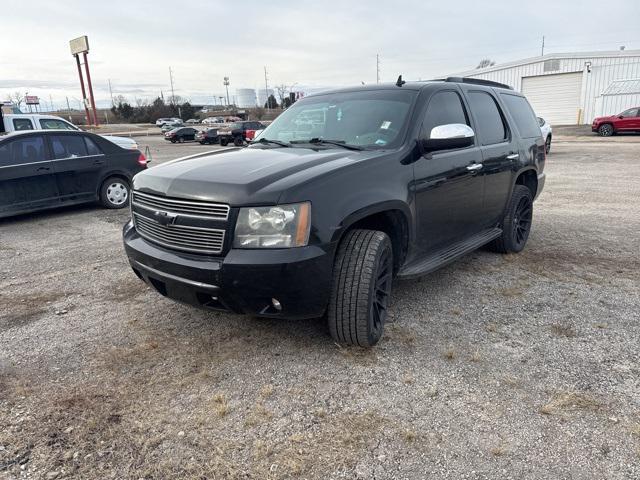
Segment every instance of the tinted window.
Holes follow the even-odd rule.
[[[82,135],[62,135],[58,136],[52,136],[50,137],[53,149],[54,158],[59,159],[81,157],[88,155],[87,148]]]
[[[0,147],[0,166],[21,164],[37,162],[46,160],[45,156],[44,143],[43,138],[38,136],[30,136],[28,137],[9,141]]]
[[[430,138],[431,130],[437,126],[449,124],[469,124],[467,116],[460,97],[456,92],[451,91],[437,92],[429,102],[422,127],[421,138]]]
[[[29,130],[33,130],[33,125],[30,119],[13,119],[13,122],[14,130],[18,131]]]
[[[77,128],[70,124],[62,120],[56,119],[40,119],[39,122],[42,129],[56,129],[73,130],[77,130]]]
[[[100,155],[103,153],[93,140],[87,137],[84,137],[88,153],[88,155]]]
[[[523,138],[541,137],[540,125],[537,123],[535,115],[526,98],[514,95],[506,94],[502,94],[502,97],[506,104],[508,109],[516,124],[518,130]]]
[[[627,117],[636,117],[638,113],[638,109],[634,108],[633,108],[631,109],[630,109],[621,113],[620,116]]]
[[[508,136],[502,116],[494,98],[486,92],[477,92],[469,92],[469,102],[472,110],[477,121],[477,135],[483,145],[488,145],[504,142]],[[540,129],[536,126],[538,130],[538,135],[540,135]]]

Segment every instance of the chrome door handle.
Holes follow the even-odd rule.
[[[519,159],[519,153],[515,153],[507,156],[506,159],[511,160],[515,160]]]
[[[469,165],[465,168],[469,171],[476,171],[480,170],[483,166],[483,164],[471,164],[473,165]]]

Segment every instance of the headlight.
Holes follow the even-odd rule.
[[[308,242],[310,229],[310,202],[304,203],[266,207],[256,207],[242,208],[239,213],[236,225],[233,247],[238,248],[284,248],[306,246]]]

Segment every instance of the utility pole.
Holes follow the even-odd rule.
[[[380,69],[379,54],[376,54],[376,83],[380,84]]]
[[[52,99],[52,95],[50,93],[50,104],[51,112],[55,111],[54,110],[54,107]]]
[[[541,56],[544,56],[545,39],[545,38],[544,34],[542,37],[541,54]]]
[[[110,79],[108,79],[108,83],[110,95],[112,107],[115,106],[114,100],[113,97],[112,87]]]
[[[229,78],[230,77],[225,76],[223,81],[223,85],[224,85],[226,89],[226,92],[227,108],[230,104],[229,97],[228,86],[230,85]]]
[[[266,100],[267,110],[270,110],[270,106],[268,90],[268,83],[267,70],[265,65],[264,67],[265,87],[265,94]]]
[[[174,85],[173,83],[172,70],[170,66],[169,68],[170,82],[171,92],[172,94],[170,104],[173,105],[175,101]]]

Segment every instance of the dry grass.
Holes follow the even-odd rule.
[[[402,378],[402,382],[407,385],[411,385],[411,384],[415,383],[415,378],[410,374],[404,374]]]
[[[493,322],[489,322],[485,327],[486,331],[492,333],[494,333],[498,331],[498,326],[497,324]]]
[[[271,420],[274,414],[261,403],[257,403],[253,408],[251,412],[245,420],[245,426],[252,427]]]
[[[490,453],[495,457],[499,457],[504,455],[507,453],[507,449],[505,445],[500,445],[490,449]]]
[[[269,384],[262,387],[260,391],[260,396],[264,398],[268,398],[269,397],[273,394],[274,390],[274,386]]]
[[[539,409],[539,413],[546,415],[550,415],[572,411],[601,411],[606,405],[602,402],[591,395],[575,391],[557,393],[553,396],[550,401]]]
[[[225,395],[220,393],[214,395],[212,400],[214,405],[214,410],[217,416],[222,418],[226,416],[230,411],[230,407]]]
[[[577,336],[577,334],[571,326],[555,324],[551,326],[551,330],[554,335],[561,337],[572,338]]]
[[[475,350],[473,354],[471,355],[470,360],[475,363],[479,363],[482,359],[481,355],[479,350]]]
[[[444,351],[443,356],[446,360],[452,360],[456,358],[456,352],[454,348],[455,347],[450,346]]]
[[[417,435],[415,431],[407,429],[406,429],[402,431],[402,436],[406,442],[412,443],[413,442],[417,439]]]

